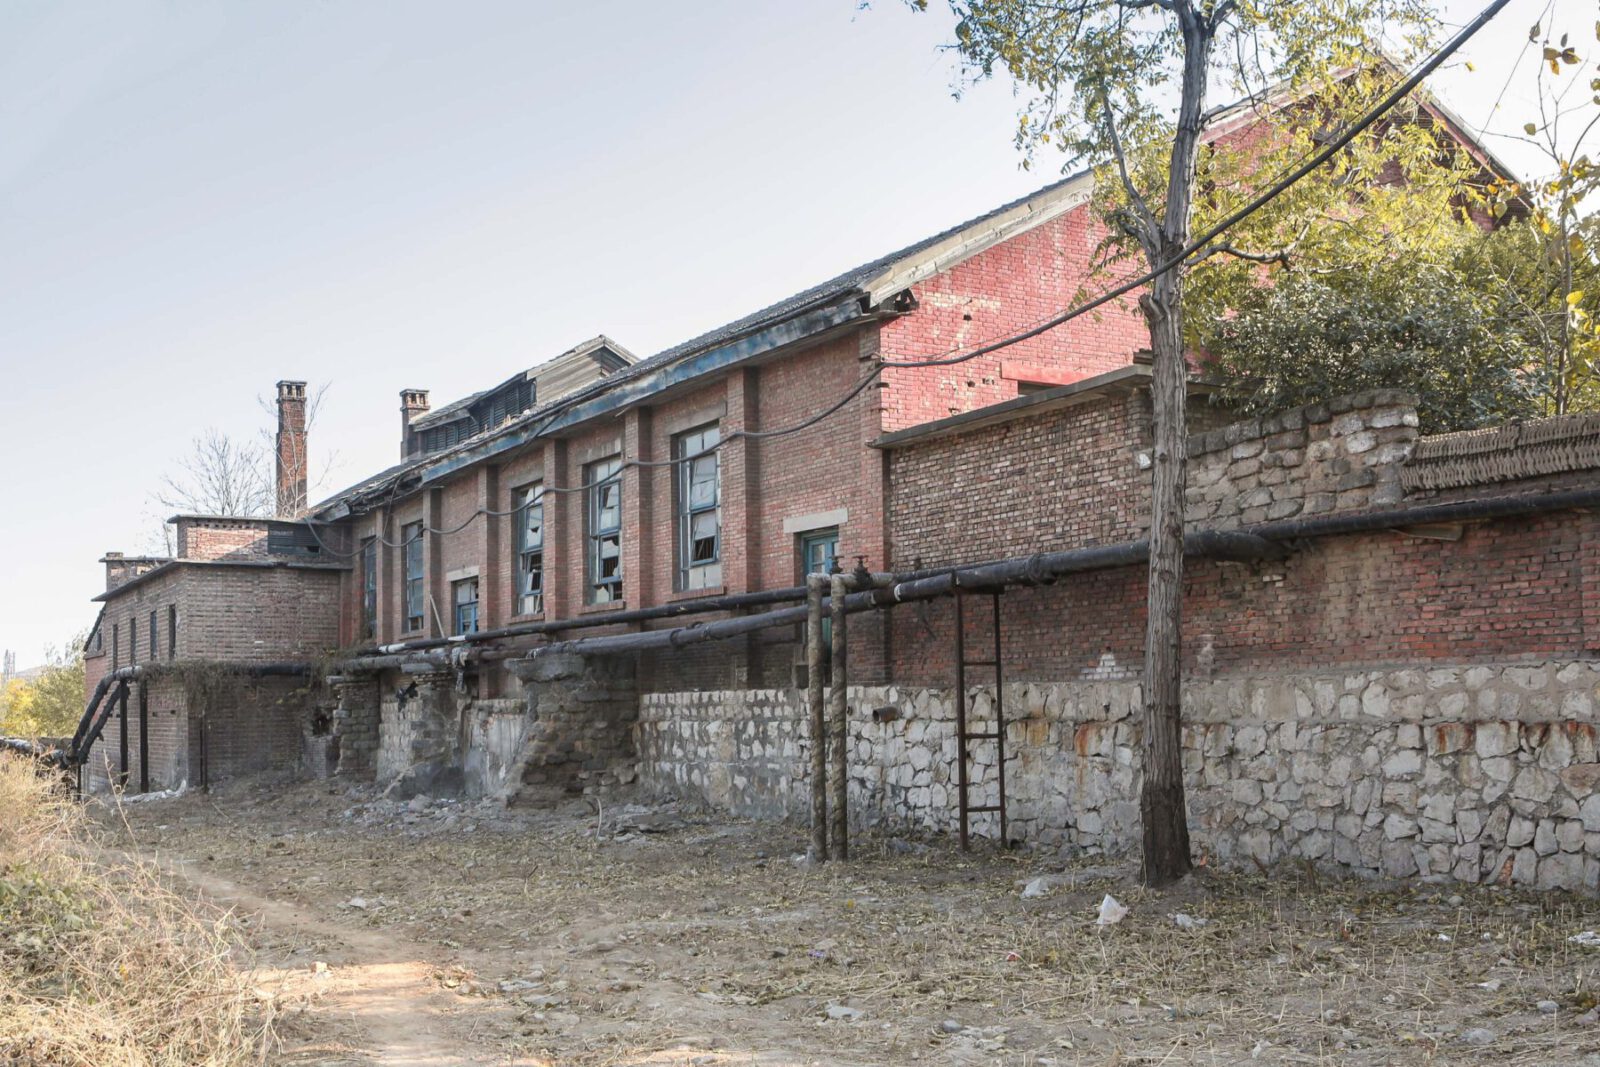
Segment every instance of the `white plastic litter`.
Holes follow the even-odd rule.
[[[1096,924],[1102,926],[1113,925],[1120,922],[1128,913],[1128,908],[1107,893],[1101,903]]]
[[[1584,947],[1600,948],[1600,932],[1593,930],[1587,930],[1569,937],[1568,941]]]
[[[1025,885],[1020,895],[1025,899],[1042,897],[1048,894],[1050,888],[1050,884],[1047,879],[1041,876],[1030,881]]]
[[[1179,929],[1192,930],[1201,928],[1209,924],[1209,919],[1191,916],[1185,913],[1175,913],[1170,916]]]
[[[187,781],[185,780],[173,789],[134,794],[123,794],[120,799],[121,804],[133,804],[173,799],[183,796],[187,791]]]

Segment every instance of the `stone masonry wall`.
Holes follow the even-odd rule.
[[[1413,397],[1399,391],[1377,390],[1314,404],[1190,436],[1186,519],[1191,526],[1216,528],[1397,504],[1403,496],[1400,469],[1416,447],[1418,420]]]
[[[388,674],[384,682],[340,680],[340,708],[335,714],[343,745],[340,772],[360,774],[367,765],[377,782],[403,797],[423,793],[494,797],[509,802],[526,786],[553,786],[574,791],[603,788],[632,778],[632,727],[639,708],[632,663],[626,659],[588,659],[579,656],[555,655],[508,661],[522,688],[517,696],[481,700],[456,687],[454,673]],[[376,744],[368,740],[370,712],[377,711],[371,727]]]
[[[1423,876],[1593,890],[1600,884],[1600,765],[1593,714],[1600,691],[1600,662],[1568,662],[1242,676],[1186,683],[1185,766],[1194,846],[1223,865],[1296,859],[1366,875]],[[1009,835],[1014,839],[1077,851],[1119,853],[1138,848],[1138,684],[1132,681],[1009,683],[1006,687]],[[646,694],[635,733],[642,784],[740,815],[800,819],[807,817],[808,742],[803,694],[793,690]],[[957,822],[954,711],[949,689],[890,687],[852,688],[851,793],[853,823],[904,831],[951,831]],[[974,804],[994,798],[994,749],[974,746]],[[971,691],[975,731],[993,722],[993,686]],[[996,836],[995,818],[981,814],[972,820],[975,833]],[[871,710],[894,707],[900,718],[877,723]]]

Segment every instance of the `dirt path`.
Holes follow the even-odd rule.
[[[1200,875],[1175,892],[1152,894],[1131,885],[1127,866],[1022,854],[960,854],[948,844],[865,836],[852,863],[815,868],[793,862],[805,835],[796,828],[638,810],[630,832],[626,805],[601,822],[582,800],[510,811],[449,801],[407,806],[362,789],[322,784],[244,785],[221,797],[188,797],[129,808],[123,844],[164,863],[207,896],[248,916],[263,988],[282,1009],[280,1064],[589,1067],[977,1067],[1086,1067],[1110,1063],[1323,1064],[1357,1067],[1430,1064],[1600,1067],[1600,951],[1571,944],[1572,931],[1600,927],[1596,901],[1491,889],[1327,883],[1293,873]],[[1106,892],[1130,906],[1128,918],[1109,930],[1092,921]],[[1045,891],[1024,897],[1019,886],[1043,874]],[[1206,921],[1180,930],[1171,916],[1178,911]]]
[[[388,932],[377,931],[324,915],[320,911],[264,896],[219,875],[205,871],[189,858],[170,858],[168,868],[211,901],[234,910],[250,921],[262,951],[260,982],[289,1012],[283,1063],[380,1064],[395,1067],[452,1067],[485,1064],[540,1065],[548,1061],[474,1049],[474,1021],[460,997],[442,988],[434,950]],[[295,947],[316,944],[318,958],[308,965],[296,959]]]

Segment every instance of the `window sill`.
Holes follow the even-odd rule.
[[[620,611],[628,609],[625,599],[601,604],[585,604],[579,610],[580,615],[600,614]]]
[[[546,616],[544,612],[535,612],[537,613],[514,614],[507,620],[506,625],[512,625],[530,622],[541,622],[545,620]]]
[[[667,596],[667,602],[677,602],[721,596],[726,595],[726,585],[719,585],[705,588],[675,591]]]

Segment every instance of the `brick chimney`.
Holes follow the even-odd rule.
[[[427,412],[430,408],[428,391],[419,389],[404,389],[400,391],[402,422],[402,439],[401,456],[402,460],[410,457],[414,450],[414,434],[411,428],[411,420]]]
[[[276,487],[276,513],[278,517],[292,518],[303,516],[307,507],[307,461],[306,382],[285,380],[277,382]]]

